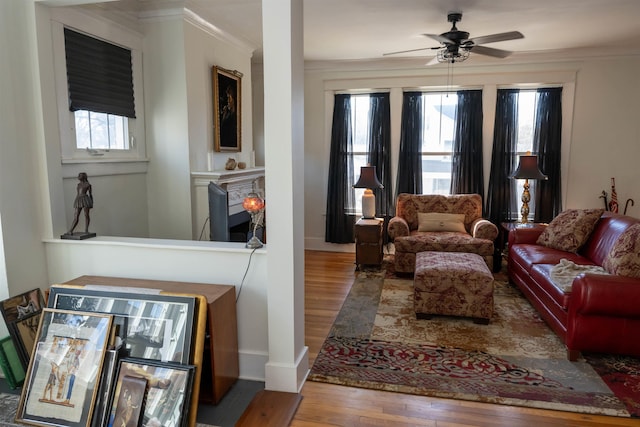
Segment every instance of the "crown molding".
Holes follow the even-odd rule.
[[[256,48],[248,43],[219,28],[203,18],[188,8],[184,8],[184,17],[186,21],[210,35],[220,40],[230,44],[247,55],[252,56]]]

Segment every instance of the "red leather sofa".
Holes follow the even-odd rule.
[[[640,220],[606,211],[599,220],[584,246],[576,254],[536,244],[541,228],[518,228],[510,232],[508,240],[508,274],[511,282],[517,285],[546,322],[565,343],[569,360],[576,361],[581,351],[640,356],[640,278],[615,275],[581,274],[574,279],[568,292],[561,290],[550,278],[552,268],[564,258],[579,265],[601,265],[622,233]]]

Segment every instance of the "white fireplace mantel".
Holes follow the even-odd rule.
[[[252,191],[258,191],[262,197],[265,197],[264,190],[265,167],[254,167],[253,168],[229,170],[208,171],[196,172],[191,172],[192,185],[193,239],[200,239],[201,230],[204,226],[209,215],[208,208],[208,186],[211,181],[223,188],[228,192],[229,216],[243,211],[242,204],[245,197]]]

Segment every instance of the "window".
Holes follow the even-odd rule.
[[[524,155],[528,152],[533,152],[533,144],[537,95],[535,90],[521,90],[518,95],[518,99],[517,106],[518,110],[517,121],[517,133],[516,156]],[[521,204],[522,194],[524,190],[524,179],[516,180],[518,208],[519,213]],[[535,198],[531,196],[531,201],[528,202],[530,211],[530,217],[533,217],[535,210]],[[535,190],[536,180],[529,181],[531,195],[535,194]],[[515,165],[518,165],[518,158],[515,158]]]
[[[352,134],[352,145],[350,155],[354,178],[354,184],[359,179],[361,167],[366,166],[368,162],[369,140],[369,122],[370,98],[368,94],[351,95],[351,112]],[[351,188],[355,193],[354,202],[354,206],[347,206],[347,212],[356,215],[360,215],[362,211],[362,196],[365,189],[359,188]]]
[[[75,120],[76,148],[81,149],[104,150],[128,150],[130,146],[129,139],[128,118],[104,113],[100,113],[84,110],[74,111]]]
[[[142,70],[142,40],[140,36],[126,31],[103,33],[101,24],[89,17],[75,13],[63,14],[52,11],[53,48],[57,94],[58,116],[60,127],[61,155],[63,164],[83,162],[102,162],[146,160],[144,125]],[[117,75],[115,87],[112,75]]]
[[[452,159],[452,152],[455,128],[456,113],[458,98],[455,93],[424,93],[423,98],[423,139],[421,152],[422,160],[422,194],[449,194],[451,183]]]

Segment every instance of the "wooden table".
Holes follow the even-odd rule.
[[[181,282],[137,279],[85,275],[64,283],[76,286],[96,285],[156,289],[169,292],[201,295],[205,297],[207,302],[207,316],[205,341],[203,350],[200,395],[200,401],[217,404],[239,377],[239,368],[235,290],[235,286]]]
[[[377,218],[369,219],[361,218],[356,223],[354,227],[356,255],[356,270],[362,265],[381,265],[383,257],[383,219]]]

